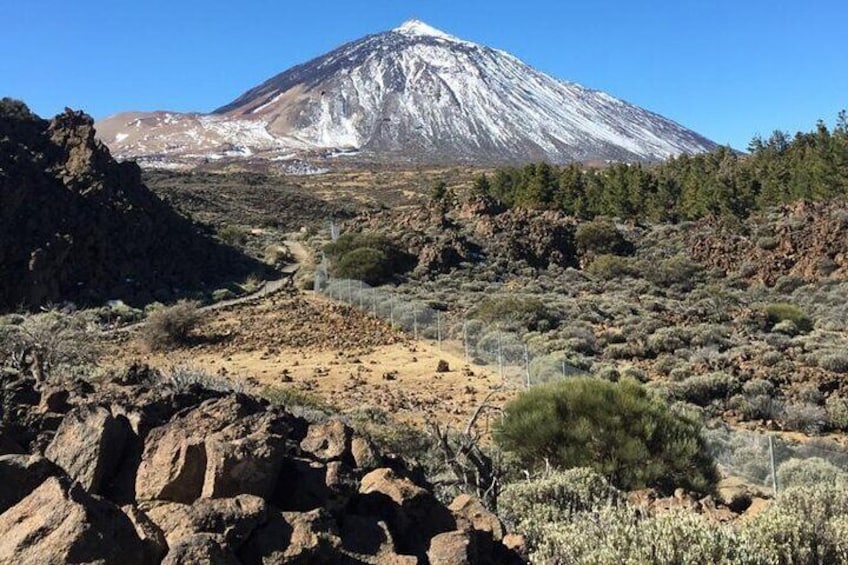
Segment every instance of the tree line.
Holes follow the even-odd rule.
[[[596,170],[576,163],[559,167],[543,163],[501,168],[490,175],[481,175],[474,180],[475,190],[489,195],[508,207],[559,209],[582,218],[605,216],[656,221],[690,220],[712,215],[745,217],[753,211],[802,199],[819,200],[843,197],[848,193],[848,115],[842,110],[832,131],[821,120],[813,132],[798,132],[794,137],[777,130],[768,138],[755,137],[749,145],[747,154],[741,154],[728,147],[721,147],[709,153],[677,156],[657,165],[615,163]]]

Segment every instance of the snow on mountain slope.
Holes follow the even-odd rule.
[[[544,160],[558,163],[576,160],[651,161],[679,154],[706,151],[716,147],[711,141],[663,117],[603,93],[545,75],[507,53],[462,40],[414,20],[388,32],[368,36],[277,75],[209,115],[164,113],[146,114],[122,114],[99,123],[102,138],[119,155],[131,158],[150,154],[215,158],[239,153],[272,157],[293,151],[357,151],[360,158],[396,159],[423,162],[494,162]]]

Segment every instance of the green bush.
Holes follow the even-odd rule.
[[[824,354],[817,361],[818,366],[828,371],[840,374],[848,373],[848,353],[840,351],[835,351],[833,352]]]
[[[172,306],[159,309],[152,312],[148,317],[142,331],[142,339],[152,351],[172,349],[189,343],[191,333],[202,319],[197,303],[192,301],[181,301]]]
[[[584,254],[601,254],[626,255],[633,252],[632,244],[628,242],[610,219],[604,218],[597,218],[591,221],[580,224],[576,231],[575,238],[579,251]]]
[[[391,266],[388,257],[380,250],[369,248],[359,248],[344,254],[333,267],[333,275],[338,278],[347,279],[361,280],[370,285],[378,285],[390,278],[392,274]]]
[[[836,394],[834,394],[827,398],[825,405],[827,414],[828,427],[832,429],[841,431],[848,430],[848,399]]]
[[[779,488],[783,489],[793,487],[813,487],[824,484],[848,486],[848,473],[826,460],[818,457],[799,459],[793,458],[781,463],[777,470],[777,477]]]
[[[714,400],[724,400],[739,390],[738,382],[732,376],[722,373],[713,373],[705,375],[698,375],[687,378],[681,382],[674,383],[672,390],[676,398],[701,406],[706,406]]]
[[[330,273],[333,277],[361,280],[371,285],[378,285],[388,282],[393,275],[405,272],[414,266],[414,258],[400,249],[396,244],[386,237],[378,234],[367,233],[347,234],[339,237],[336,241],[325,246],[324,250],[331,262]]]
[[[217,234],[220,240],[229,245],[236,247],[242,247],[246,244],[248,237],[248,232],[239,226],[224,226]]]
[[[507,327],[521,327],[533,331],[539,329],[549,329],[554,322],[543,302],[536,298],[505,294],[485,299],[477,306],[470,311],[469,317],[476,319],[488,324],[502,323]]]
[[[652,486],[667,492],[679,486],[698,492],[711,492],[717,478],[715,468],[707,452],[699,424],[687,418],[674,414],[663,401],[649,395],[645,388],[629,379],[614,383],[594,378],[579,377],[537,387],[521,394],[506,406],[504,417],[495,430],[495,440],[505,450],[513,453],[526,465],[536,468],[549,464],[559,468],[589,467],[606,477],[617,487],[628,489]]]
[[[813,327],[813,322],[801,309],[794,305],[789,303],[774,303],[765,307],[766,320],[770,329],[784,321],[791,321],[799,331],[805,333],[811,331]]]
[[[740,534],[751,555],[758,557],[759,561],[746,562],[814,565],[826,563],[845,563],[847,557],[845,540],[839,536],[845,529],[835,529],[835,526],[844,525],[848,512],[848,490],[841,486],[822,484],[813,487],[791,488],[783,491],[771,505],[742,526]]]
[[[591,275],[606,280],[618,279],[626,277],[640,277],[640,270],[637,264],[633,259],[609,254],[602,254],[595,257],[592,261],[586,268],[586,272]]]
[[[703,273],[703,267],[687,257],[681,255],[677,255],[660,261],[654,268],[647,270],[646,277],[657,286],[664,288],[675,287],[681,290],[691,290],[700,279]]]

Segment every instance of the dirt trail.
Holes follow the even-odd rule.
[[[205,313],[228,308],[261,300],[285,289],[291,289],[294,285],[293,277],[305,262],[309,260],[309,252],[298,240],[288,239],[284,242],[291,252],[295,262],[280,269],[280,276],[276,279],[263,281],[257,290],[251,293],[232,299],[217,302],[201,307],[199,311]],[[125,333],[130,332],[145,325],[146,319],[135,323],[105,331],[106,334]]]

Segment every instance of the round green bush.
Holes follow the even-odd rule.
[[[791,321],[798,330],[803,333],[807,333],[813,329],[813,322],[801,309],[794,305],[789,303],[776,303],[766,306],[765,311],[769,328],[773,328],[782,322]]]
[[[812,457],[803,459],[792,458],[780,464],[777,470],[777,477],[779,488],[802,487],[811,487],[823,484],[840,485],[848,485],[848,473],[830,462],[820,457]]]
[[[336,264],[333,270],[334,275],[339,278],[361,280],[370,285],[379,285],[391,277],[392,272],[389,260],[385,253],[379,250],[371,248],[357,248],[343,255]]]
[[[709,455],[698,423],[671,411],[665,402],[650,395],[640,384],[628,379],[615,383],[589,377],[578,377],[537,387],[523,393],[506,406],[504,416],[495,431],[495,440],[505,450],[514,453],[523,464],[536,468],[551,465],[558,468],[589,467],[602,475],[618,488],[629,489],[652,487],[671,493],[677,486],[698,492],[711,492],[717,480],[717,472]]]
[[[633,253],[633,246],[624,237],[611,220],[606,218],[597,218],[591,221],[580,224],[576,231],[575,240],[581,253],[624,255]]]

